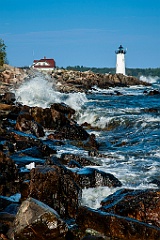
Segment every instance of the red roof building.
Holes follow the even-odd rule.
[[[32,67],[35,69],[42,71],[51,71],[55,69],[56,68],[56,64],[54,59],[48,59],[45,57],[42,59],[38,60],[34,60],[33,63]]]

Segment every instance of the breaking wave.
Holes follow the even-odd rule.
[[[152,83],[156,83],[157,81],[158,79],[159,81],[159,77],[157,76],[143,76],[143,74],[140,78],[140,80],[145,82]]]
[[[51,104],[55,103],[59,103],[63,102],[71,107],[76,110],[79,110],[83,104],[87,101],[88,101],[85,94],[83,93],[73,93],[67,94],[61,93],[55,90],[54,87],[54,83],[51,81],[46,80],[44,76],[40,75],[33,78],[29,80],[24,83],[16,90],[15,91],[16,101],[29,106],[36,106],[44,108],[50,107]]]

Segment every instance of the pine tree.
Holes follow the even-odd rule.
[[[4,66],[2,65],[7,61],[6,58],[6,45],[5,45],[3,40],[1,38],[0,40],[0,66]]]

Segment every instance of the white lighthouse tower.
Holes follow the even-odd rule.
[[[116,73],[120,73],[124,75],[125,75],[125,58],[126,50],[124,50],[124,49],[121,44],[120,47],[114,52],[117,54],[116,67]]]

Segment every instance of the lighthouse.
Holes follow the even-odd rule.
[[[116,55],[117,55],[116,66],[116,73],[120,73],[124,75],[125,75],[125,58],[126,50],[124,50],[124,49],[121,44],[118,49],[118,50],[115,51]]]

